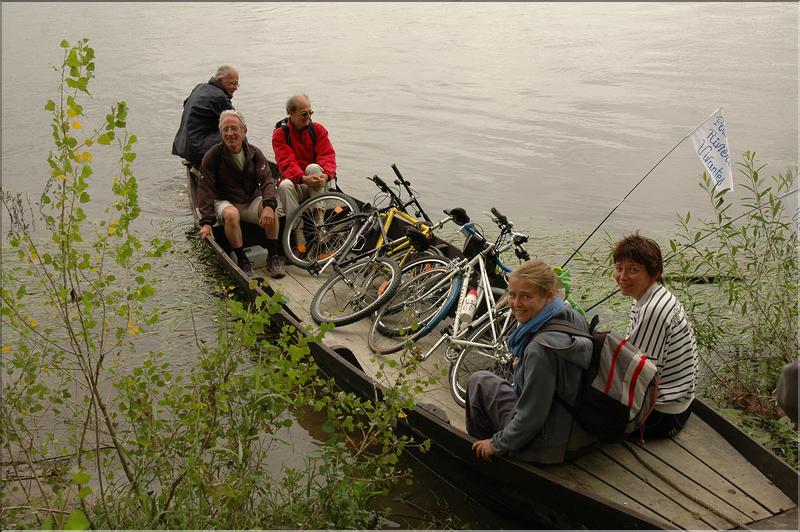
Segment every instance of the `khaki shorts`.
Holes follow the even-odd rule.
[[[262,202],[262,198],[258,197],[248,204],[235,204],[225,200],[215,200],[214,205],[217,218],[219,223],[223,223],[222,213],[225,208],[229,206],[233,206],[240,212],[240,220],[258,225],[260,221],[259,218],[259,212]]]

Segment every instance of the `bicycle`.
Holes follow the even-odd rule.
[[[369,345],[374,351],[385,354],[400,350],[411,341],[418,341],[434,330],[436,326],[448,316],[453,316],[453,324],[445,328],[441,337],[420,358],[425,361],[443,342],[448,344],[446,358],[452,362],[448,379],[451,393],[458,404],[464,407],[464,370],[490,369],[504,376],[509,376],[506,366],[510,365],[511,357],[503,340],[516,324],[503,298],[507,284],[505,276],[512,270],[498,259],[500,254],[513,247],[519,261],[529,260],[529,255],[522,245],[528,241],[527,235],[514,232],[512,223],[496,209],[492,208],[493,220],[501,230],[495,242],[491,244],[478,232],[465,213],[455,219],[467,236],[463,250],[464,257],[453,261],[445,267],[431,268],[402,283],[392,300],[384,305],[374,318],[368,338]],[[469,288],[475,288],[477,299],[482,307],[477,308],[476,319],[462,320],[461,312],[455,313],[455,309],[462,310]],[[494,268],[487,268],[487,259],[491,260]]]
[[[361,206],[351,197],[339,192],[327,192],[304,201],[288,219],[281,240],[285,256],[291,264],[306,269],[313,274],[318,274],[333,260],[343,254],[353,240],[357,241],[351,248],[360,251],[369,245],[377,248],[387,242],[395,220],[399,218],[419,230],[426,238],[430,239],[432,221],[424,211],[410,186],[410,182],[403,178],[396,165],[392,164],[392,168],[397,176],[394,184],[405,188],[410,198],[406,202],[399,197],[402,192],[396,193],[377,175],[369,178],[389,199],[389,207],[376,210],[369,204]],[[398,265],[402,266],[414,258],[414,249],[409,241],[399,241],[385,251],[388,257],[400,256]],[[407,212],[409,207],[414,207],[416,217]]]
[[[354,246],[364,231],[373,226],[381,213],[373,207],[358,232],[337,255],[326,260],[318,270],[318,274],[331,265],[335,273],[323,283],[312,299],[310,313],[316,323],[330,322],[338,326],[350,324],[372,313],[390,299],[400,286],[402,275],[422,271],[433,265],[440,266],[448,261],[442,258],[430,257],[410,262],[402,267],[388,254],[407,247],[406,257],[413,251],[423,254],[430,246],[429,237],[419,230],[409,227],[405,236],[387,241],[385,231],[381,235],[384,240],[379,246],[362,252],[354,252]],[[439,228],[452,219],[450,215],[428,227],[429,231]]]

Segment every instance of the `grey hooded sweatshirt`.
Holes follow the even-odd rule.
[[[580,383],[582,370],[587,368],[591,360],[592,342],[587,338],[575,337],[559,332],[545,332],[535,336],[527,345],[521,362],[523,366],[517,374],[522,392],[518,399],[509,422],[492,437],[492,448],[499,453],[508,453],[516,459],[541,463],[558,463],[568,459],[567,452],[580,450],[594,445],[598,440],[581,428],[567,409],[555,398],[556,394],[569,404],[574,404]],[[588,331],[588,326],[584,318],[566,304],[563,310],[552,318],[573,322],[578,327]]]

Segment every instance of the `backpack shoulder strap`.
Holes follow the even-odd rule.
[[[277,122],[275,125],[275,129],[281,128],[284,132],[286,143],[287,145],[291,146],[291,137],[289,128],[288,123],[288,117],[285,117]]]
[[[561,332],[575,336],[579,336],[587,338],[593,338],[592,333],[584,331],[578,328],[572,323],[565,320],[551,319],[537,331],[536,335],[543,332]]]

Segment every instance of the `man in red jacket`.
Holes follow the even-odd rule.
[[[304,94],[295,94],[288,99],[286,105],[287,117],[276,124],[272,139],[273,148],[280,175],[278,190],[278,214],[283,228],[286,215],[291,215],[301,202],[310,197],[335,188],[336,166],[336,155],[325,127],[321,124],[312,121],[313,110],[310,99]],[[298,251],[302,253],[305,245],[302,234],[298,232],[297,239]],[[317,166],[308,167],[313,164]]]

